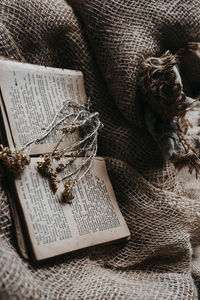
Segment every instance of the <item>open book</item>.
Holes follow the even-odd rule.
[[[51,191],[47,179],[41,176],[36,169],[37,162],[41,159],[38,155],[51,151],[57,142],[56,134],[51,134],[48,138],[33,146],[31,150],[31,163],[22,172],[9,182],[8,192],[16,228],[17,238],[19,248],[24,257],[32,257],[37,260],[41,260],[83,248],[100,244],[130,238],[130,233],[118,206],[106,169],[105,160],[101,157],[96,157],[89,172],[75,185],[74,190],[75,197],[71,204],[65,204],[60,201],[60,188],[55,194]],[[0,83],[1,95],[0,100],[2,129],[1,131],[2,141],[4,145],[8,144],[10,148],[19,148],[42,133],[51,121],[66,99],[84,105],[86,100],[83,77],[82,72],[33,65],[0,58]],[[78,139],[75,133],[70,139]],[[64,143],[71,143],[68,138]]]

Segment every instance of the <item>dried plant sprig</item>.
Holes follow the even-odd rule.
[[[78,156],[78,152],[74,153],[70,153],[70,157],[72,158],[65,163],[59,163],[57,167],[56,166],[56,171],[59,172],[63,171],[66,167],[73,163]]]
[[[52,154],[53,158],[57,160],[59,160],[61,157],[61,155],[58,149],[57,149],[53,151]]]
[[[40,174],[48,179],[51,188],[54,193],[57,191],[60,180],[65,180],[63,195],[63,199],[70,201],[73,199],[73,188],[76,182],[80,180],[90,169],[94,158],[97,152],[97,141],[98,131],[103,126],[99,119],[99,115],[97,112],[93,113],[89,112],[88,108],[73,102],[66,101],[57,113],[51,122],[40,136],[26,143],[20,150],[16,149],[12,150],[8,147],[0,146],[0,159],[12,172],[17,173],[21,172],[30,162],[30,157],[22,151],[30,151],[32,145],[40,142],[46,138],[55,130],[59,130],[60,133],[59,140],[51,153],[43,155],[43,161],[37,161],[37,170]],[[61,149],[59,147],[67,133],[71,134],[76,131],[79,135],[79,140],[73,143],[69,146]],[[62,173],[66,167],[73,163],[79,155],[84,155],[78,167],[77,166],[70,172],[59,180],[57,177],[57,172]],[[61,161],[57,166],[53,163],[54,159],[58,161],[65,158],[66,162]]]
[[[37,169],[40,174],[45,177],[48,178],[49,182],[51,188],[54,193],[56,192],[58,188],[57,174],[58,173],[54,171],[51,166],[52,166],[52,162],[51,157],[47,154],[45,154],[44,157],[44,161],[42,162],[37,162]]]
[[[47,177],[49,181],[52,191],[56,192],[58,188],[58,181],[65,181],[63,195],[63,199],[68,202],[73,199],[73,188],[76,182],[80,180],[90,169],[94,158],[97,152],[97,142],[98,130],[102,127],[102,123],[100,122],[98,113],[91,113],[85,108],[76,104],[70,103],[70,108],[64,104],[63,108],[59,112],[45,132],[42,137],[38,138],[36,142],[44,138],[59,125],[59,129],[62,134],[53,150],[49,155],[44,155],[44,162],[38,162],[38,166],[37,168],[41,175]],[[71,134],[76,131],[79,135],[79,140],[64,148],[59,148],[66,134]],[[79,165],[68,169],[66,169],[70,164],[71,166],[79,155],[83,155],[83,159],[80,161]],[[63,177],[57,178],[57,172],[61,174],[65,171],[65,176]],[[55,158],[58,162],[61,158],[63,160],[59,163],[55,165],[53,162]],[[63,116],[66,110],[68,114],[67,116]],[[82,133],[80,136],[80,129]]]
[[[44,177],[48,179],[51,189],[55,194],[58,189],[58,183],[61,181],[65,181],[62,197],[65,202],[71,202],[74,197],[73,190],[75,183],[83,178],[90,169],[94,158],[97,152],[97,141],[98,131],[103,126],[99,119],[99,114],[96,112],[91,114],[88,109],[89,105],[86,108],[76,103],[66,101],[57,113],[51,122],[40,136],[26,143],[20,150],[14,149],[13,151],[8,147],[0,146],[0,159],[12,172],[17,173],[21,172],[30,162],[30,157],[21,151],[31,151],[31,147],[32,145],[40,142],[46,138],[55,130],[59,130],[59,139],[52,152],[43,156],[43,161],[37,161],[37,171]],[[67,134],[71,134],[76,131],[79,135],[79,140],[70,144],[70,146],[60,149],[59,147],[66,135]],[[78,166],[72,168],[73,171],[69,172],[65,176],[58,179],[57,176],[57,172],[61,173],[81,155],[83,158]],[[58,161],[61,159],[63,160],[57,164],[53,163],[54,159]]]
[[[92,165],[93,161],[94,160],[90,159],[89,162],[89,164],[84,173],[79,177],[77,181],[79,180],[79,181],[87,174],[90,169]],[[96,144],[95,149],[91,157],[94,158],[96,156],[97,150],[97,146]],[[84,166],[87,162],[88,164],[88,159],[86,162],[85,160]],[[80,174],[81,169],[79,172]]]
[[[97,135],[98,130],[102,127],[102,124],[98,118],[98,113],[96,113],[97,121],[95,125],[95,128],[90,132],[82,139],[81,139],[76,143],[75,143],[64,149],[63,150],[63,155],[66,152],[72,151],[73,149],[77,149],[77,147],[79,147],[86,142],[91,138],[96,135]],[[83,145],[82,147],[84,147]]]
[[[66,180],[65,179],[74,175],[74,178],[76,178],[78,182],[79,180],[84,176],[81,176],[81,178],[78,178],[78,176],[88,162],[93,162],[93,158],[95,157],[97,152],[97,148],[96,139],[92,142],[94,143],[91,145],[90,153],[91,152],[89,156],[88,157],[86,152],[85,156],[82,161],[80,165],[71,172],[66,175],[66,176],[61,179],[64,180]],[[84,175],[90,170],[91,164],[90,164],[86,171]],[[95,143],[95,147],[94,145]]]
[[[38,143],[47,138],[52,131],[67,119],[71,119],[73,117],[76,119],[79,115],[81,111],[85,109],[82,105],[78,105],[77,103],[70,101],[65,101],[63,105],[58,111],[52,121],[47,127],[43,133],[38,137],[26,143],[21,149],[22,150],[26,149],[30,146],[36,143]]]
[[[26,154],[21,151],[17,149],[12,150],[8,147],[4,147],[1,143],[0,148],[0,159],[3,163],[4,165],[8,167],[11,172],[17,174],[24,170],[25,166],[30,164],[30,159]]]
[[[65,167],[66,166],[62,163],[58,164],[58,166],[56,167],[56,171],[59,172],[63,171]]]
[[[68,133],[73,134],[71,133],[75,132],[76,128],[76,125],[73,123],[68,124],[65,128],[64,126],[62,129],[63,134],[64,133]]]
[[[58,173],[52,170],[49,177],[49,183],[51,188],[54,194],[55,193],[57,193],[55,192],[59,189],[58,188],[57,174]]]
[[[75,179],[71,178],[72,179],[67,179],[64,184],[64,189],[62,193],[62,199],[64,202],[71,203],[72,200],[74,199],[73,190],[74,187],[76,182]]]

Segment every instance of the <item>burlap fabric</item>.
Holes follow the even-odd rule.
[[[92,110],[99,111],[104,126],[99,137],[99,154],[106,156],[109,173],[122,212],[125,217],[133,237],[128,243],[115,246],[105,246],[66,255],[37,265],[24,261],[17,252],[13,236],[13,228],[8,200],[2,187],[0,194],[0,289],[7,295],[8,299],[83,299],[197,299],[197,291],[194,281],[200,276],[199,259],[199,251],[193,249],[200,243],[200,207],[198,199],[192,200],[185,196],[173,166],[165,163],[162,159],[156,146],[144,126],[141,103],[141,97],[138,91],[139,69],[143,56],[158,55],[168,49],[172,51],[184,46],[188,41],[200,41],[200,5],[198,0],[179,1],[147,0],[134,1],[106,0],[71,0],[67,3],[63,0],[0,0],[0,54],[33,63],[80,70],[84,73],[87,95],[91,98]]]

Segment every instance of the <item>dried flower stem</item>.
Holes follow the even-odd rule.
[[[74,178],[77,178],[82,169],[87,163],[87,162],[91,160],[91,163],[94,160],[92,160],[95,156],[97,151],[97,145],[95,145],[95,149],[93,150],[91,155],[82,161],[81,165],[73,171],[65,176],[65,177],[62,178],[62,180],[64,180],[69,177],[70,177],[75,174],[76,174]],[[86,173],[88,172],[90,168],[88,168]],[[79,180],[78,178],[77,182]]]
[[[68,151],[68,152],[73,149],[76,148],[85,142],[96,134],[98,133],[96,132],[100,129],[101,125],[101,123],[98,119],[98,122],[96,128],[83,139],[76,143],[68,147],[63,150],[64,153]]]

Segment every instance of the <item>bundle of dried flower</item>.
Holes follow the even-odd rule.
[[[60,138],[52,153],[44,154],[43,161],[37,161],[37,169],[40,174],[48,179],[51,189],[55,194],[58,189],[58,183],[65,180],[62,197],[65,202],[70,202],[74,198],[73,193],[73,188],[76,182],[82,179],[85,174],[89,171],[97,151],[97,142],[98,130],[102,127],[102,123],[100,122],[98,113],[90,113],[88,109],[74,102],[70,102],[66,101],[43,133],[37,138],[27,143],[19,150],[15,149],[12,152],[10,148],[0,145],[0,159],[13,173],[18,173],[24,169],[30,162],[30,158],[25,154],[22,151],[29,149],[29,152],[33,144],[41,141],[48,137],[55,129],[56,133],[60,133]],[[75,133],[73,132],[77,131],[79,138],[76,142],[72,142],[69,146],[60,148],[59,147],[66,135]],[[82,159],[79,165],[72,168],[71,173],[69,166],[81,155]],[[57,178],[57,172],[59,172],[60,178]],[[55,164],[54,158],[58,162]]]
[[[55,128],[58,132],[57,128],[59,124],[59,131],[62,132],[61,138],[52,152],[44,155],[44,162],[38,162],[37,168],[41,175],[48,178],[51,188],[54,193],[58,190],[58,182],[65,181],[62,197],[65,202],[70,202],[73,198],[73,188],[76,182],[80,180],[89,170],[97,151],[97,141],[98,131],[102,126],[97,113],[90,113],[88,109],[72,102],[69,102],[64,104],[52,122],[48,127],[46,131],[36,142],[40,141],[48,136]],[[72,134],[77,131],[79,138],[76,142],[72,142],[69,146],[60,148],[60,144],[63,143],[64,136]],[[83,159],[80,160],[80,164],[73,167],[71,173],[69,166],[81,155]],[[57,171],[60,177],[57,179]],[[54,158],[58,163],[53,162]]]
[[[24,170],[25,166],[29,164],[30,162],[30,158],[25,154],[19,150],[15,149],[12,151],[9,147],[5,147],[2,145],[0,145],[0,159],[3,163],[4,165],[8,167],[11,172],[16,174],[19,173]]]
[[[144,114],[145,122],[149,131],[158,145],[165,159],[170,159],[178,169],[188,165],[190,173],[194,169],[198,175],[200,168],[199,150],[198,152],[192,144],[187,141],[186,135],[191,124],[186,117],[187,112],[195,109],[198,104],[198,100],[187,96],[188,92],[188,84],[185,85],[185,81],[180,74],[180,70],[184,69],[181,63],[184,59],[184,55],[188,54],[191,51],[194,57],[194,48],[199,51],[196,55],[199,57],[199,65],[200,65],[200,46],[195,45],[179,50],[174,56],[168,51],[158,58],[156,57],[148,57],[142,64],[142,73],[141,90],[143,94],[143,99],[145,106],[145,110]],[[190,97],[193,94],[189,93]]]

